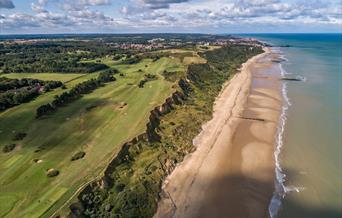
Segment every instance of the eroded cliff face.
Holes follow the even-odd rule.
[[[160,117],[164,115],[169,113],[170,111],[174,109],[173,105],[180,105],[185,100],[186,96],[183,92],[177,91],[170,96],[172,97],[167,98],[164,104],[153,109],[150,114],[149,121],[147,125],[146,136],[147,134],[147,140],[150,142],[158,142],[160,141],[160,137],[157,132],[159,128],[160,121]]]
[[[143,133],[132,139],[128,142],[124,143],[120,151],[115,157],[108,165],[104,171],[102,178],[98,180],[92,182],[86,185],[83,189],[78,195],[78,202],[74,203],[70,205],[70,212],[68,217],[84,217],[83,213],[85,209],[84,204],[82,197],[86,194],[93,192],[97,189],[109,189],[113,187],[114,183],[113,179],[110,176],[121,163],[126,161],[130,161],[129,150],[130,147],[137,144],[140,141],[159,142],[161,138],[157,133],[159,129],[160,121],[161,117],[169,113],[173,110],[175,105],[181,105],[185,101],[191,90],[190,80],[181,78],[178,83],[180,90],[175,91],[170,97],[168,97],[162,105],[156,107],[150,112],[149,121],[146,126],[146,132]],[[175,167],[175,163],[172,163],[167,160],[160,164],[165,168],[164,171],[170,173],[173,169]]]

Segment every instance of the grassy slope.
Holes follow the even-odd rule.
[[[40,105],[51,101],[54,95],[64,91],[60,89],[40,96],[35,101],[12,108],[0,114],[0,146],[10,143],[14,131],[20,131],[28,133],[27,137],[19,143],[19,148],[8,154],[0,153],[0,217],[7,215],[7,217],[37,217],[43,214],[48,215],[52,213],[54,209],[60,207],[66,199],[70,198],[77,188],[82,184],[92,179],[92,175],[100,175],[100,171],[105,167],[109,159],[119,151],[121,144],[145,130],[145,126],[150,110],[164,101],[172,91],[172,83],[163,80],[161,76],[155,81],[148,82],[142,90],[135,85],[143,78],[143,73],[136,71],[142,68],[146,73],[159,74],[166,68],[175,68],[178,59],[163,58],[156,62],[146,60],[136,65],[128,66],[115,66],[125,73],[125,77],[116,76],[118,80],[96,90],[73,103],[62,108],[47,119],[35,120],[35,109]],[[72,75],[66,74],[61,75],[54,74],[47,79],[57,79],[65,81],[72,80],[65,85],[69,88],[80,82],[96,76],[96,74],[85,75],[73,80]],[[82,150],[86,152],[85,158],[74,162],[70,162],[71,155]],[[50,168],[54,168],[60,170],[60,175],[54,178],[48,178],[45,171]],[[118,105],[123,102],[127,103],[126,107],[119,109]],[[33,159],[41,159],[43,163],[35,163]],[[89,111],[85,109],[90,106],[98,106]],[[33,152],[39,147],[44,149],[37,153]],[[38,76],[24,74],[23,77]],[[146,69],[145,65],[150,65]]]

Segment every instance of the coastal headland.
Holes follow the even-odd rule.
[[[265,52],[250,59],[242,66],[241,71],[225,84],[220,94],[215,100],[213,118],[202,127],[202,132],[193,140],[197,150],[187,156],[166,179],[163,185],[162,198],[159,203],[155,217],[251,217],[260,218],[268,216],[268,208],[274,191],[275,171],[275,162],[274,155],[276,134],[283,101],[281,91],[280,67],[271,60],[277,58],[277,54],[271,52],[270,48],[264,48]]]

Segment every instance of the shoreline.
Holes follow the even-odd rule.
[[[154,217],[222,217],[226,216],[237,217],[263,217],[267,216],[269,204],[274,191],[275,171],[275,162],[274,157],[276,133],[282,106],[281,86],[280,75],[271,71],[277,65],[271,61],[274,55],[269,48],[265,48],[265,52],[253,57],[242,65],[241,72],[237,74],[224,85],[220,94],[216,99],[214,106],[213,118],[202,127],[202,131],[193,141],[197,149],[186,157],[166,179],[162,188],[161,199],[158,204],[158,209]]]

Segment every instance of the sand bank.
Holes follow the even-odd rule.
[[[185,159],[164,182],[162,194],[155,217],[180,217],[184,218],[201,217],[234,217],[238,218],[249,217],[257,217],[264,218],[268,216],[268,208],[274,189],[274,149],[275,137],[282,104],[280,74],[276,64],[271,61],[276,56],[266,49],[264,53],[248,60],[242,67],[241,72],[235,75],[224,87],[215,102],[213,118],[203,126],[203,131],[193,140],[197,150],[189,155]]]

